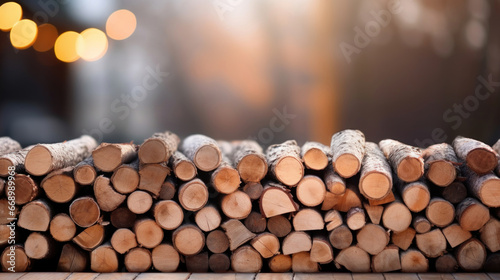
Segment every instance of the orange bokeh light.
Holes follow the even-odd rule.
[[[20,49],[24,49],[28,48],[33,44],[37,37],[38,31],[37,24],[31,20],[27,19],[23,19],[23,20],[16,22],[12,28],[10,32],[10,39],[11,43],[15,48]]]
[[[74,62],[80,58],[76,50],[76,45],[77,41],[81,36],[79,33],[72,31],[62,33],[55,42],[54,49],[55,54],[58,59],[64,62]]]
[[[53,47],[58,36],[58,32],[56,27],[51,24],[45,23],[47,24],[43,24],[38,27],[38,37],[33,46],[34,49],[39,52],[44,52],[48,51]]]
[[[13,2],[9,2],[2,4],[0,7],[0,30],[5,31],[9,31],[14,25],[16,23],[21,20],[22,16],[22,10],[21,6],[17,3]]]
[[[76,50],[79,56],[83,59],[87,61],[94,61],[98,60],[103,57],[106,52],[108,48],[108,41],[106,36],[104,32],[98,29],[94,28],[89,28],[80,33],[81,36],[77,39]]]
[[[137,21],[135,16],[132,12],[128,10],[122,9],[123,10],[118,10],[112,13],[108,18],[106,25],[106,32],[109,37],[115,40],[122,40],[127,38],[132,35],[136,28]]]

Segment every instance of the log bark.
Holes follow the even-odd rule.
[[[258,212],[253,211],[250,214],[247,218],[245,218],[244,224],[247,229],[254,233],[261,233],[265,231],[266,229],[267,221],[265,217],[264,217]]]
[[[294,216],[293,221],[293,226],[295,231],[303,231],[320,230],[324,229],[325,225],[323,218],[319,211],[312,208],[303,208],[297,212]]]
[[[424,163],[420,149],[418,148],[407,145],[395,140],[387,139],[379,142],[379,146],[392,167],[394,171],[402,181],[408,182],[412,182],[417,180],[423,176],[424,172]]]
[[[8,176],[10,171],[9,168],[10,166],[11,170],[13,166],[16,173],[23,173],[25,170],[25,159],[28,153],[34,146],[30,146],[12,153],[6,154],[0,156],[0,176]]]
[[[116,228],[132,228],[135,222],[136,218],[136,214],[132,213],[127,207],[120,207],[111,212],[110,218],[111,224]]]
[[[417,213],[423,210],[428,206],[431,196],[428,186],[422,181],[418,181],[416,182],[408,183],[404,183],[398,184],[399,194],[400,192],[401,197],[406,205],[410,211]]]
[[[10,261],[12,260],[8,254],[12,254],[11,251],[14,251],[15,257],[15,272],[22,272],[29,271],[31,266],[31,260],[26,254],[23,245],[12,245],[5,248],[2,253],[0,259],[1,261],[2,271],[8,272],[10,267],[12,267]],[[11,250],[13,246],[14,250]]]
[[[110,143],[101,143],[97,148],[93,150],[92,155],[95,167],[105,172],[112,172],[121,165],[133,161],[137,156],[137,149],[135,144],[129,143],[122,143],[118,144]]]
[[[220,193],[226,194],[230,194],[236,191],[241,183],[240,176],[237,170],[233,166],[231,161],[225,156],[223,156],[220,165],[212,172],[211,177],[211,183],[214,188]]]
[[[44,234],[37,232],[32,232],[26,239],[24,243],[24,247],[26,255],[31,259],[35,259],[38,260],[42,259],[46,259],[52,256],[56,252],[53,250],[56,250],[54,242],[50,237]]]
[[[317,272],[319,271],[319,267],[318,263],[311,260],[310,253],[308,252],[298,252],[300,253],[293,254],[292,257],[292,270],[297,273],[312,273]]]
[[[50,221],[53,215],[53,212],[50,205],[47,201],[40,199],[31,202],[23,206],[19,214],[18,222],[18,226],[25,229],[32,231],[38,231],[43,232],[47,231],[49,227]]]
[[[489,207],[500,207],[500,178],[491,172],[480,176],[468,169],[469,168],[463,167],[463,173],[467,178],[466,182],[469,191],[485,205]]]
[[[180,138],[175,134],[168,131],[159,133],[155,133],[149,138],[144,141],[139,148],[138,152],[138,156],[142,164],[143,163],[154,163],[167,162],[171,156],[177,149],[180,142]]]
[[[185,138],[182,144],[182,151],[196,166],[199,170],[207,172],[215,170],[220,164],[222,159],[222,154],[220,150],[216,141],[206,136],[198,134],[194,134],[189,136]]]
[[[198,254],[185,257],[186,264],[186,268],[188,272],[197,273],[201,273],[208,272],[209,266],[209,257],[207,252],[203,252]]]
[[[208,262],[210,270],[216,273],[222,273],[226,272],[230,269],[231,265],[230,258],[225,254],[212,254],[209,258]]]
[[[431,258],[435,258],[440,256],[444,254],[446,250],[447,243],[445,237],[440,229],[435,229],[429,232],[421,234],[416,234],[416,244],[418,248],[426,257]]]
[[[269,167],[270,173],[280,182],[287,186],[296,186],[304,175],[304,168],[300,156],[300,149],[295,140],[289,140],[279,144],[275,144],[268,147],[266,151],[266,157]]]
[[[301,252],[307,252],[311,250],[312,244],[312,240],[309,234],[299,231],[293,231],[287,235],[282,242],[282,253],[285,255],[289,255]]]
[[[83,185],[89,185],[93,184],[94,181],[97,176],[97,172],[95,168],[92,156],[90,156],[85,159],[77,164],[75,166],[73,170],[73,175],[74,179],[78,184]]]
[[[324,221],[326,224],[326,229],[327,231],[331,231],[336,228],[342,225],[343,224],[343,220],[342,216],[339,211],[335,210],[331,210],[327,212],[326,212],[324,216]]]
[[[336,263],[343,266],[348,270],[354,273],[366,273],[371,271],[370,264],[371,263],[369,254],[360,248],[355,246],[352,246],[347,248],[340,251],[335,259]]]
[[[416,231],[416,232],[420,234],[429,232],[431,230],[432,226],[432,225],[428,219],[423,216],[419,215],[418,215],[413,218],[412,226]]]
[[[353,236],[351,231],[346,225],[342,225],[332,230],[329,235],[329,240],[333,247],[340,250],[347,248],[352,244],[353,240]]]
[[[91,153],[97,146],[95,139],[88,135],[84,135],[80,137],[72,140],[54,144],[39,144],[30,149],[25,158],[25,168],[28,173],[37,176],[45,175],[54,170],[61,169],[69,166],[73,166],[91,155]]]
[[[258,235],[251,240],[250,245],[265,259],[270,258],[275,255],[278,254],[280,247],[280,241],[274,234],[266,232]]]
[[[467,166],[473,171],[480,175],[488,173],[492,171],[497,167],[498,163],[498,155],[491,147],[484,143],[473,139],[457,136],[454,140],[452,144],[458,158],[466,162]]]
[[[182,153],[178,151],[175,151],[172,155],[170,159],[170,164],[172,167],[173,172],[177,178],[183,181],[189,181],[196,177],[197,173],[197,170],[195,164]]]
[[[110,240],[112,246],[114,250],[120,254],[124,254],[128,252],[130,250],[137,247],[138,245],[134,232],[129,229],[123,228],[118,228],[113,234]]]
[[[401,267],[401,272],[406,273],[423,273],[428,272],[429,268],[429,262],[427,258],[419,251],[415,249],[410,249],[404,251],[400,253]]]
[[[371,267],[373,272],[382,273],[387,272],[396,271],[401,269],[401,265],[399,253],[399,247],[392,245],[385,247],[379,254],[372,257]]]
[[[39,190],[38,183],[32,178],[28,175],[21,174],[17,174],[14,176],[15,190],[14,192],[15,202],[18,205],[22,205],[32,201],[39,195]],[[71,190],[71,186],[68,186],[68,189]]]
[[[489,250],[494,253],[500,250],[500,221],[494,218],[491,218],[480,230],[480,239]]]
[[[83,231],[73,238],[73,242],[79,246],[83,249],[89,251],[93,250],[103,243],[105,238],[105,231],[103,225],[97,224],[87,228]]]
[[[445,187],[451,184],[459,173],[458,166],[458,159],[452,146],[446,143],[442,143],[430,146],[421,153],[423,157],[425,165],[425,173],[427,178],[436,185],[441,187]]]
[[[152,264],[152,257],[151,252],[147,249],[138,247],[140,248],[133,248],[125,255],[123,263],[128,272],[146,272],[151,268]]]
[[[77,226],[84,227],[84,228],[89,227],[95,224],[98,220],[100,216],[100,208],[96,201],[92,198],[87,196],[85,197],[81,197],[76,199],[70,204],[69,209],[69,213],[71,218]]]
[[[222,224],[221,227],[225,232],[228,238],[229,242],[229,247],[232,252],[248,241],[254,238],[256,235],[248,230],[239,220],[234,219],[230,219]]]
[[[250,246],[246,245],[239,248],[232,253],[231,258],[231,267],[235,272],[240,273],[256,273],[260,271],[262,267],[262,259],[259,253],[254,249]]]
[[[260,182],[264,178],[268,171],[268,164],[265,156],[263,152],[262,148],[257,142],[250,140],[246,140],[235,143],[233,152],[232,159],[240,175],[242,180],[246,183],[251,182]]]
[[[180,227],[173,232],[172,236],[172,240],[174,248],[181,254],[187,256],[191,256],[200,253],[205,245],[205,236],[201,230],[197,226],[189,224],[185,224]],[[208,262],[208,256],[207,259]]]
[[[199,179],[195,179],[181,185],[178,190],[178,199],[180,204],[185,210],[192,211],[197,211],[205,206],[208,200],[209,192],[208,194],[208,189],[204,183]]]
[[[436,272],[443,273],[452,273],[457,271],[459,267],[456,258],[451,254],[445,254],[445,255],[438,257],[435,264]]]
[[[359,172],[363,158],[365,154],[365,136],[360,130],[344,130],[339,132],[338,132],[332,136],[330,147],[331,147],[332,161],[336,172],[341,176],[345,178],[350,178]]]
[[[118,271],[119,265],[118,256],[109,243],[106,243],[93,250],[90,255],[91,270],[95,272],[102,273],[109,273]]]
[[[474,231],[478,230],[484,226],[488,221],[490,217],[489,209],[482,204],[474,198],[465,198],[456,208],[456,218],[462,228],[467,231]]]
[[[79,249],[70,243],[66,243],[63,247],[59,258],[57,267],[57,271],[62,272],[83,272],[87,268],[89,256],[87,253]]]
[[[382,218],[383,225],[388,229],[395,232],[401,232],[407,229],[410,225],[412,221],[412,216],[410,210],[400,200],[396,200],[385,207],[384,212]]]
[[[150,210],[151,208],[153,203],[153,199],[150,194],[144,191],[137,190],[133,192],[127,197],[127,206],[129,210],[133,213],[138,214],[143,214]],[[113,209],[114,210],[117,208]]]
[[[292,257],[288,255],[286,255],[278,254],[271,258],[268,263],[269,270],[274,273],[284,273],[290,271],[292,268]]]
[[[267,218],[283,214],[288,213],[294,212],[298,210],[298,204],[294,201],[292,196],[289,190],[281,185],[275,184],[269,184],[265,186],[262,194],[259,201],[260,208],[260,212]]]
[[[164,233],[162,229],[154,220],[146,218],[136,220],[134,225],[133,230],[136,235],[137,242],[141,245],[146,248],[151,249],[157,246],[163,241]]]
[[[330,192],[335,195],[343,195],[346,189],[346,185],[345,180],[334,171],[333,165],[329,164],[325,169],[323,178],[327,189]]]
[[[384,228],[378,225],[372,224],[367,224],[356,234],[357,246],[359,247],[371,255],[376,255],[380,253],[389,243],[390,238],[389,235]]]
[[[21,145],[16,141],[13,139],[9,137],[0,137],[0,156],[11,153],[15,152],[22,149]]]
[[[461,228],[459,224],[455,223],[448,226],[442,230],[443,233],[446,239],[452,248],[454,248],[472,237],[472,234],[468,231],[465,230]]]
[[[163,200],[157,202],[154,207],[153,213],[156,223],[162,228],[166,230],[173,230],[178,228],[182,223],[184,219],[184,214],[182,208],[175,201],[171,200]]]
[[[445,227],[452,223],[455,217],[455,207],[448,201],[438,197],[434,197],[436,198],[432,198],[427,208],[426,209],[425,214],[428,220],[434,225],[438,227]]]
[[[208,205],[198,211],[195,215],[195,221],[197,225],[201,230],[205,232],[209,232],[216,229],[220,226],[222,219],[222,218],[218,209],[213,205]],[[179,221],[182,222],[182,220]]]
[[[77,194],[81,187],[81,186],[76,183],[73,178],[73,167],[67,167],[62,169],[61,169],[50,172],[42,181],[40,184],[44,191],[46,196],[52,201],[58,203],[66,203],[71,201]]]
[[[165,180],[170,173],[170,168],[167,167],[166,163],[157,163],[155,164],[145,164],[140,166],[139,171],[139,184],[138,189],[147,191],[151,193],[154,197],[158,197],[161,190],[162,185]]]
[[[391,168],[388,163],[384,155],[376,143],[368,142],[366,144],[366,153],[364,158],[363,158],[361,170],[361,175],[359,183],[359,189],[362,195],[368,199],[379,200],[387,196],[391,190],[393,185]]]
[[[64,213],[59,213],[52,218],[49,228],[51,236],[58,242],[64,242],[69,241],[75,236],[76,232],[76,226],[72,219],[68,215]]]
[[[327,146],[317,142],[307,141],[301,148],[301,157],[303,161],[305,166],[309,169],[316,170],[322,170],[326,168],[329,162],[330,148]]]
[[[178,267],[180,262],[180,258],[179,254],[171,244],[164,243],[155,247],[152,251],[152,261],[153,267],[157,270],[161,272],[175,272]]]
[[[137,189],[139,185],[140,180],[139,171],[138,173],[139,167],[139,161],[138,159],[128,164],[124,164],[118,167],[113,173],[111,177],[111,182],[113,186],[116,191],[122,194],[127,194],[131,193]]]
[[[267,229],[273,234],[280,238],[287,236],[291,231],[292,230],[292,226],[289,219],[281,215],[277,215],[279,216],[274,216],[268,219],[267,222]]]
[[[245,193],[238,190],[232,193],[224,195],[221,201],[221,207],[222,211],[225,215],[227,217],[231,219],[245,219],[251,213],[252,209],[252,203],[250,197]]]
[[[209,233],[206,238],[206,245],[209,251],[215,254],[222,253],[224,253],[229,247],[229,240],[226,234],[221,230],[214,230]]]
[[[384,207],[379,205],[371,205],[368,203],[363,203],[363,207],[366,213],[367,213],[370,220],[373,224],[380,224]]]
[[[408,250],[408,249],[411,245],[413,242],[414,237],[415,239],[416,231],[412,228],[410,227],[405,230],[401,232],[397,233],[392,233],[392,237],[391,240],[393,244],[400,248],[404,251]]]
[[[99,206],[101,210],[106,212],[110,212],[116,209],[124,202],[127,197],[126,196],[115,191],[111,185],[110,179],[102,175],[97,177],[94,183],[94,195]]]
[[[162,184],[158,199],[161,200],[171,200],[174,198],[177,191],[177,187],[178,185],[174,178],[170,177],[167,177],[164,183]]]
[[[466,198],[467,196],[467,189],[463,183],[461,182],[455,181],[445,188],[442,188],[441,193],[442,197],[446,200],[454,204],[456,204],[460,202]]]
[[[245,184],[242,189],[250,198],[252,200],[258,200],[262,194],[263,190],[263,186],[259,183],[254,182],[250,182],[246,184]]]
[[[465,271],[480,271],[483,267],[485,263],[487,254],[485,246],[478,240],[473,237],[460,245],[455,251],[455,255],[459,266]]]
[[[366,218],[365,213],[363,209],[359,207],[353,207],[347,212],[346,217],[346,223],[348,227],[352,230],[358,230],[365,226],[366,222]]]
[[[322,180],[318,177],[313,175],[305,175],[301,180],[296,187],[296,197],[304,206],[311,207],[317,206],[323,203],[326,195],[326,187]]]
[[[321,207],[322,211],[333,209],[342,212],[346,212],[350,209],[354,207],[362,207],[361,196],[357,187],[353,185],[348,185],[345,191],[342,195],[336,195],[330,192],[326,192],[325,198]]]

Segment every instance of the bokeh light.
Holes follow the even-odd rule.
[[[7,2],[0,6],[0,30],[5,31],[9,31],[14,25],[17,22],[22,18],[22,10],[21,6],[17,3],[13,2]]]
[[[81,32],[80,36],[77,41],[76,48],[77,54],[83,59],[87,61],[95,61],[103,57],[107,50],[108,46],[108,41],[106,36],[104,32],[98,29],[94,28],[90,28]]]
[[[135,15],[129,10],[121,9],[123,10],[118,10],[112,13],[108,18],[106,25],[106,32],[109,37],[115,40],[122,40],[127,38],[132,35],[136,28],[136,24],[137,24]]]
[[[61,34],[57,39],[54,46],[54,50],[56,57],[60,60],[64,62],[74,62],[80,58],[76,50],[76,41],[82,36],[78,33],[73,31],[68,31]]]
[[[34,49],[39,52],[44,52],[48,51],[53,47],[58,36],[58,32],[56,27],[51,24],[45,23],[47,24],[43,24],[38,27],[38,36],[33,46]]]
[[[10,39],[11,43],[15,48],[20,49],[25,49],[30,47],[35,42],[38,33],[38,29],[36,23],[31,20],[27,19],[22,20],[15,23],[10,32]]]

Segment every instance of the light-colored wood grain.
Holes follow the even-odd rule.
[[[294,275],[294,279],[292,280],[351,280],[353,279],[351,275],[351,273],[295,273]]]
[[[192,275],[189,273],[141,273],[133,280],[187,280]]]
[[[191,274],[188,280],[211,280],[215,279],[220,280],[253,280],[257,274],[253,273],[225,273],[221,274],[213,273],[194,273],[192,274]]]
[[[452,274],[440,273],[419,273],[418,276],[420,280],[453,280],[455,279]]]
[[[294,273],[258,273],[255,278],[255,280],[292,280],[294,275],[292,274]]]
[[[17,280],[19,279],[27,273],[1,273],[1,279],[4,280]]]
[[[100,274],[93,280],[133,280],[140,274],[136,273],[103,273],[101,274]]]
[[[93,280],[99,276],[99,273],[72,273],[64,280]]]
[[[456,280],[491,280],[486,273],[454,273],[452,274]]]
[[[419,278],[417,274],[413,273],[384,273],[385,280],[419,280]]]
[[[383,280],[385,279],[383,274],[373,273],[356,273],[352,274],[352,279],[355,280]]]
[[[64,280],[71,274],[69,273],[63,273],[53,272],[55,273],[49,272],[42,272],[38,273],[26,273],[21,277],[17,279],[22,280]],[[3,274],[1,277],[0,275],[0,279],[4,279]]]
[[[500,273],[487,273],[488,276],[493,280],[500,280]]]

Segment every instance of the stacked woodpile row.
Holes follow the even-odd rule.
[[[122,271],[257,272],[261,271],[282,272],[350,271],[355,272],[498,271],[500,267],[500,193],[499,164],[500,140],[493,146],[469,138],[457,137],[451,145],[444,143],[421,149],[388,139],[379,143],[367,142],[362,132],[355,130],[344,130],[333,135],[329,146],[310,141],[299,147],[293,140],[270,146],[265,150],[255,141],[216,141],[204,135],[192,135],[182,140],[172,132],[156,133],[139,145],[131,143],[97,143],[90,135],[60,143],[35,145],[24,148],[8,137],[0,138],[0,229],[1,263],[3,271],[50,271],[84,271],[107,272]]]

